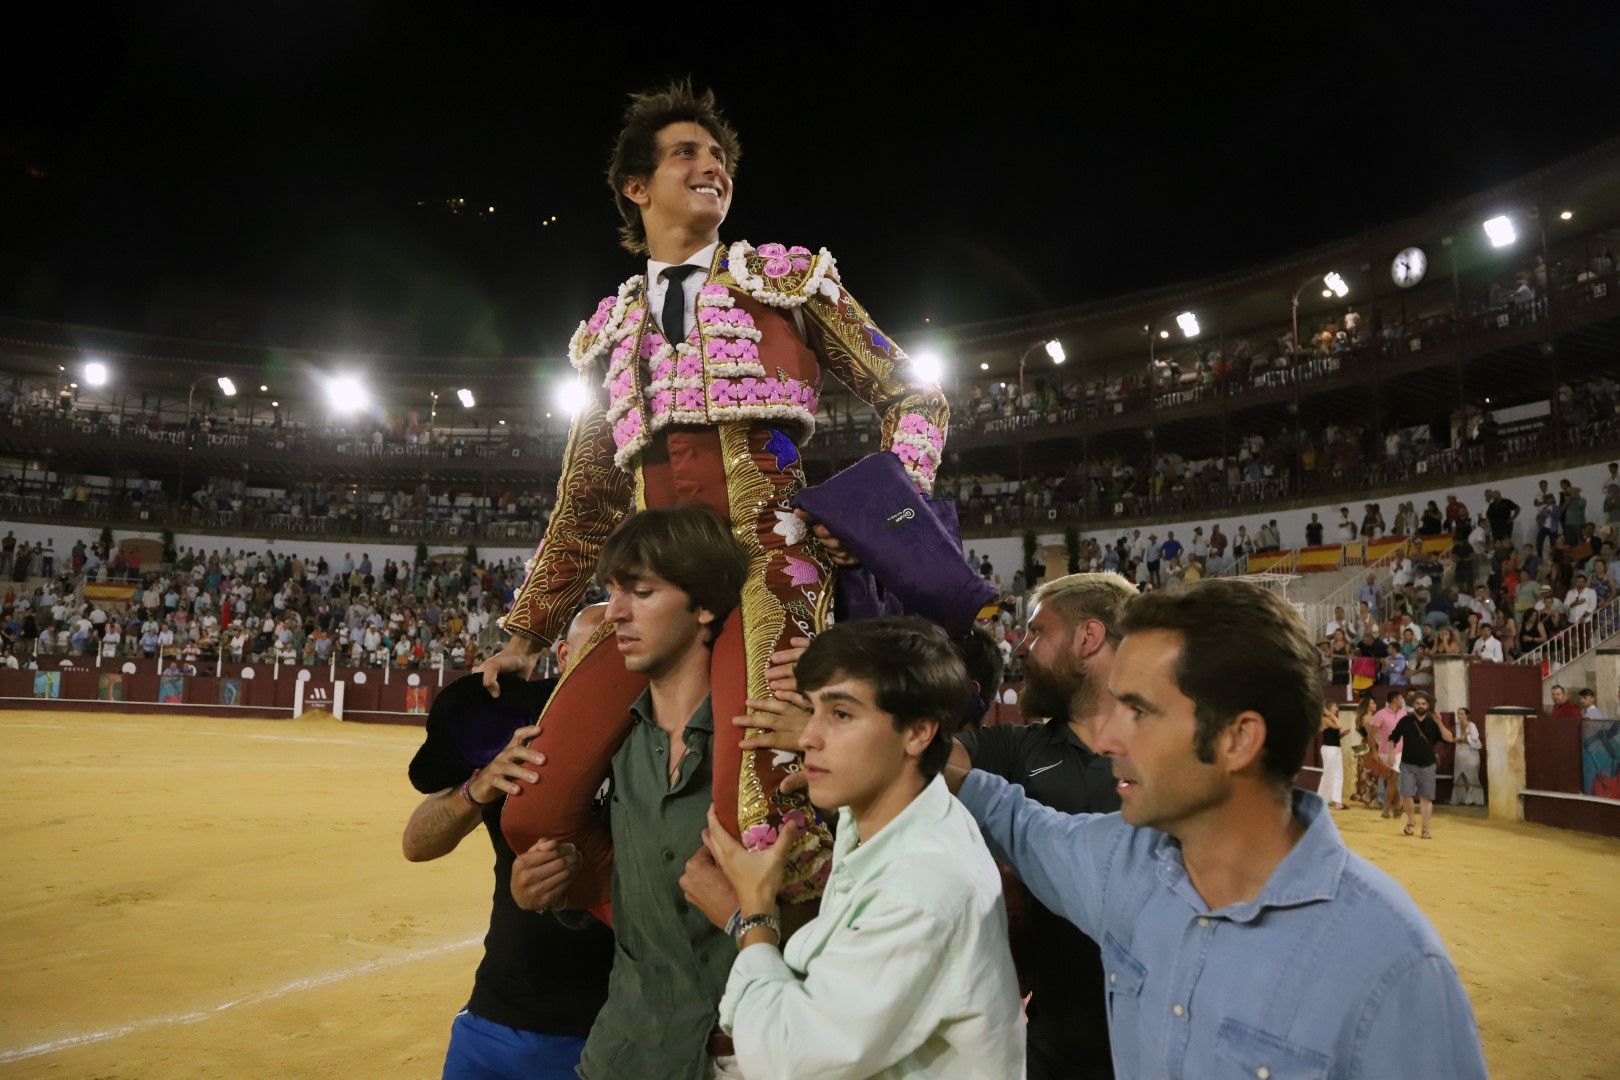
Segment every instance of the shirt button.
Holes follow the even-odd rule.
[[[1113,984],[1117,983],[1117,973],[1110,973],[1109,978],[1109,982]]]
[[[1197,925],[1201,928],[1207,928],[1210,924],[1210,920],[1206,917],[1200,917],[1197,921]]]
[[[1185,1008],[1182,1004],[1178,1003],[1173,1006],[1172,1013],[1179,1018],[1185,1014]]]
[[[1269,1067],[1261,1066],[1256,1071],[1257,1080],[1268,1080],[1270,1073]]]
[[[666,849],[662,853],[663,858],[667,862],[674,860],[674,855],[672,851]]]

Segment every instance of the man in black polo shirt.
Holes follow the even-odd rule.
[[[485,949],[468,1003],[454,1021],[443,1074],[447,1080],[526,1078],[572,1080],[587,1036],[605,1000],[613,955],[613,932],[592,917],[570,918],[544,910],[564,893],[578,862],[577,852],[544,840],[522,855],[515,855],[499,828],[504,798],[516,790],[515,777],[532,777],[540,756],[525,745],[538,728],[522,727],[488,765],[477,771],[467,764],[460,743],[449,729],[457,715],[430,716],[426,740],[411,764],[411,781],[419,791],[434,792],[416,808],[402,838],[405,857],[413,862],[434,860],[450,852],[482,821],[495,853],[493,898]],[[578,613],[558,651],[562,667],[601,623],[606,605],[593,605]],[[558,680],[550,679],[522,686],[530,717],[536,716]],[[476,675],[462,680],[476,694],[486,693]]]
[[[1023,786],[1029,797],[1064,813],[1106,813],[1120,808],[1111,762],[1089,749],[1088,737],[1112,703],[1105,689],[1120,636],[1117,630],[1124,608],[1138,593],[1124,577],[1106,572],[1064,576],[1041,587],[1033,596],[1027,634],[1018,650],[1026,677],[1021,709],[1027,717],[1047,716],[1047,723],[996,727],[960,734],[950,764],[990,772]],[[1113,1076],[1102,965],[1098,945],[1068,922],[1032,899],[1027,902],[1027,935],[1032,947],[1023,973],[1033,991],[1028,1010],[1027,1076],[1032,1080],[1080,1080]]]

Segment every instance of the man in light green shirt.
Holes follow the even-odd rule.
[[[874,1077],[1020,1078],[1024,1075],[1025,1027],[1009,945],[1000,877],[972,817],[948,792],[940,775],[968,698],[966,672],[947,640],[932,625],[913,618],[885,618],[837,625],[814,640],[797,666],[797,678],[815,710],[799,741],[806,756],[801,774],[817,807],[840,808],[832,868],[818,916],[796,933],[781,952],[775,902],[788,854],[801,824],[790,819],[769,850],[748,852],[711,815],[705,841],[738,895],[740,949],[720,1005],[720,1025],[734,1040],[740,1072],[750,1080]]]

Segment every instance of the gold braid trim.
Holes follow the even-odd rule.
[[[548,643],[561,636],[591,581],[604,541],[625,517],[633,496],[631,476],[613,463],[614,446],[599,390],[590,386],[591,374],[583,375],[591,395],[570,428],[555,506],[542,541],[530,563],[528,575],[502,626],[509,632],[522,634]]]

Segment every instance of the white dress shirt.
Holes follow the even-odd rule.
[[[734,1038],[740,1071],[751,1080],[807,1080],[836,1077],[1014,1079],[1025,1072],[1025,1024],[1006,934],[1006,916],[998,870],[973,819],[937,776],[917,798],[867,843],[861,844],[850,810],[841,809],[831,873],[817,917],[788,939],[785,954],[766,944],[753,944],[737,954],[719,1010],[720,1026]]]
[[[687,275],[682,284],[685,295],[685,321],[679,332],[683,341],[695,325],[695,303],[712,263],[720,241],[716,241],[683,260],[681,264],[699,266],[702,272]],[[668,283],[662,276],[663,271],[674,264],[649,259],[647,265],[647,299],[651,316],[656,320],[661,319]],[[661,328],[672,333],[674,328]]]
[[[1473,654],[1481,659],[1501,663],[1504,659],[1501,641],[1493,636],[1488,638],[1482,637],[1476,640],[1473,649]]]

